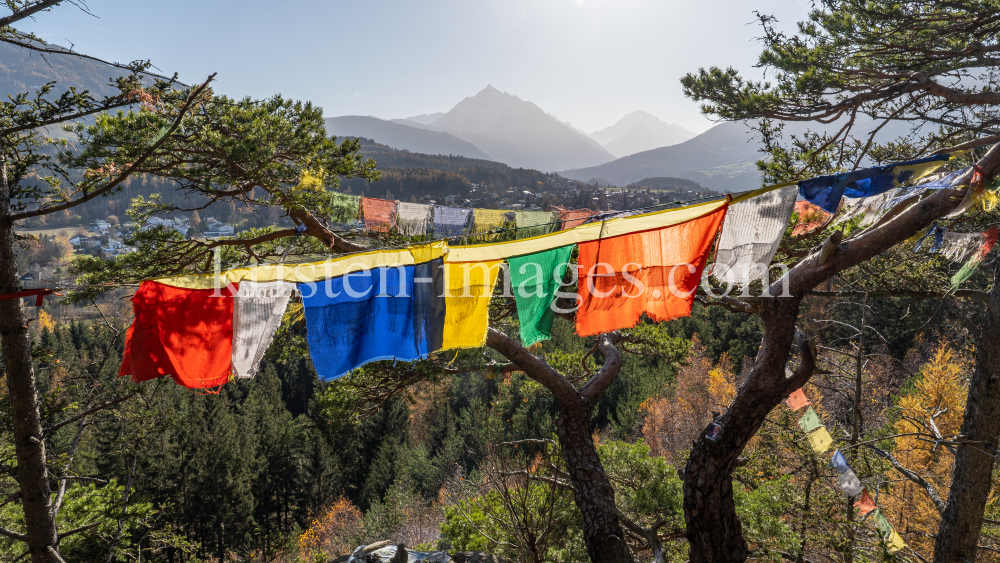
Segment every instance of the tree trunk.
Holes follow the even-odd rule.
[[[1000,338],[995,337],[1000,329],[1000,263],[998,263],[982,329],[978,339],[976,365],[970,381],[962,428],[963,443],[957,447],[950,490],[935,544],[934,563],[963,563],[975,561],[986,502],[992,487],[993,457],[1000,434]]]
[[[499,352],[530,377],[544,386],[552,393],[560,407],[556,431],[574,491],[575,503],[582,516],[585,543],[592,563],[633,563],[634,559],[624,540],[624,535],[617,515],[614,491],[596,451],[591,433],[591,416],[595,403],[616,378],[622,366],[621,355],[614,345],[619,337],[615,334],[605,334],[598,337],[597,347],[605,360],[600,370],[579,390],[567,379],[541,358],[533,355],[519,343],[491,327],[487,336],[487,345]]]
[[[595,563],[633,563],[633,558],[626,544],[615,508],[615,495],[606,473],[598,457],[590,430],[590,410],[581,406],[563,405],[556,423],[556,431],[573,487],[575,502],[582,515],[585,540],[591,561]]]
[[[0,300],[0,338],[8,388],[17,462],[17,478],[20,488],[20,498],[24,513],[27,542],[32,561],[36,563],[52,563],[61,561],[55,549],[57,540],[55,523],[51,511],[50,486],[47,473],[45,448],[27,323],[24,316],[20,299]],[[14,248],[13,224],[10,218],[10,199],[5,162],[0,155],[0,294],[14,293],[20,291]]]
[[[700,435],[693,448],[684,471],[684,507],[687,538],[690,544],[689,563],[720,563],[745,561],[749,553],[735,509],[731,476],[740,454],[774,407],[792,390],[801,386],[812,372],[811,356],[805,359],[798,372],[791,378],[786,377],[785,368],[793,341],[800,301],[798,297],[766,299],[759,307],[764,326],[763,343],[751,372],[726,412],[716,420],[725,428],[715,443],[705,438],[708,428]],[[798,338],[800,347],[809,347],[804,338]]]

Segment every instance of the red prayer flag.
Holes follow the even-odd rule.
[[[796,411],[805,406],[811,404],[801,388],[800,388],[790,394],[786,401],[787,405],[791,410]]]
[[[397,206],[397,202],[393,201],[375,198],[361,197],[364,220],[366,229],[383,232],[387,232],[396,225]]]
[[[571,229],[584,223],[586,219],[595,214],[596,212],[588,209],[570,210],[560,209],[559,212],[560,230]]]
[[[864,516],[877,508],[877,506],[874,501],[868,493],[867,489],[864,489],[858,501],[853,506],[858,509],[861,516]]]
[[[694,297],[713,242],[728,207],[724,206],[704,216],[673,226],[579,244],[579,282],[580,306],[577,312],[577,333],[583,337],[635,326],[644,312],[655,321],[664,321],[689,315]]]
[[[183,289],[151,281],[144,281],[132,299],[136,319],[127,332],[124,353],[118,376],[130,376],[137,382],[169,375],[179,384],[192,389],[211,388],[228,382],[231,373],[234,299],[238,286],[223,287],[218,296],[215,289]]]

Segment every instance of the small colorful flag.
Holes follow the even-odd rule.
[[[888,540],[894,531],[894,529],[885,517],[881,510],[877,508],[873,516],[872,517],[880,532],[884,539]]]
[[[895,530],[893,530],[887,542],[889,549],[888,548],[889,553],[894,553],[906,547],[906,543],[899,535]]]
[[[836,450],[831,460],[830,465],[839,475],[851,470],[847,463],[842,453],[838,450]]]
[[[786,403],[791,410],[796,411],[803,407],[810,404],[810,402],[804,393],[801,388],[791,393],[786,400]]]
[[[856,474],[849,468],[837,478],[837,486],[849,496],[855,496],[859,494],[863,491],[863,486]]]
[[[828,450],[828,449],[832,444],[832,438],[826,429],[822,425],[819,429],[809,435],[809,440],[811,445],[816,453],[822,453]]]
[[[866,489],[862,491],[860,499],[853,506],[859,510],[859,514],[863,517],[872,511],[877,509],[877,506]]]
[[[811,406],[804,414],[798,423],[802,429],[804,431],[808,433],[818,428],[824,427],[815,410]]]

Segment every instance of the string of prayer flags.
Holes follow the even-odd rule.
[[[577,314],[577,333],[581,336],[589,336],[635,326],[644,313],[657,322],[688,316],[715,236],[729,206],[723,205],[707,214],[674,226],[581,243],[578,261],[580,305]]]
[[[792,392],[786,400],[786,403],[791,410],[796,411],[805,406],[810,404],[810,402],[801,388],[799,388]]]
[[[935,253],[944,243],[947,229],[934,222],[930,228],[926,230],[917,242],[914,248],[914,252],[919,252],[926,239],[931,238],[932,242],[928,253]]]
[[[877,506],[866,489],[862,491],[861,496],[853,506],[859,510],[859,514],[863,517],[877,508]]]
[[[902,163],[853,171],[839,174],[817,177],[797,182],[800,196],[829,213],[835,213],[843,197],[860,198],[875,196],[931,173],[951,159],[950,154],[942,154]]]
[[[976,253],[953,277],[951,281],[952,287],[956,288],[974,274],[980,264],[990,252],[997,241],[998,233],[997,227],[992,227],[981,234],[981,242],[980,247]]]
[[[331,221],[346,225],[353,225],[357,220],[359,216],[361,207],[361,198],[358,196],[335,192],[331,192],[329,204]]]
[[[509,273],[520,325],[520,333],[522,344],[526,347],[551,338],[551,329],[555,314],[551,306],[556,299],[555,292],[559,287],[573,251],[575,245],[568,245],[548,251],[509,259]]]
[[[560,230],[572,229],[584,223],[589,217],[595,213],[594,211],[587,209],[570,210],[560,209],[559,212]]]
[[[743,285],[762,278],[777,249],[793,211],[797,193],[795,185],[759,195],[732,205],[727,213],[717,247],[715,263],[711,274],[715,277]]]
[[[439,206],[435,206],[434,211],[433,225],[435,237],[444,238],[456,237],[462,235],[469,227],[473,213],[472,209],[466,208],[459,208]]]
[[[489,305],[502,262],[498,261],[472,263],[446,263],[444,271],[444,287],[448,290],[445,298],[446,310],[442,349],[480,348],[485,344],[489,317]]]
[[[417,203],[399,202],[398,205],[396,225],[400,233],[407,236],[423,236],[427,233],[428,223],[432,220],[431,216],[432,212],[431,206]]]
[[[815,410],[811,406],[801,418],[798,423],[804,432],[809,433],[824,426]]]
[[[387,232],[396,225],[397,203],[398,202],[375,198],[362,197],[362,204],[365,228],[372,231]]]
[[[517,229],[517,238],[528,238],[543,235],[555,231],[558,224],[558,214],[554,212],[536,211],[517,211],[515,215],[515,225]]]
[[[253,378],[260,362],[271,343],[278,328],[287,305],[296,288],[294,283],[279,281],[261,283],[246,281],[239,284],[234,307],[232,368],[236,378]]]
[[[180,288],[152,281],[144,281],[132,298],[135,320],[127,332],[124,353],[118,376],[130,376],[136,383],[170,375],[178,384],[191,389],[207,389],[228,383],[232,372],[234,298],[239,286],[229,285],[218,290]]]

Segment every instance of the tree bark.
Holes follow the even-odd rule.
[[[721,436],[715,443],[706,439],[707,427],[694,444],[684,474],[684,509],[690,550],[689,563],[725,563],[746,561],[749,553],[735,508],[731,478],[738,456],[774,407],[811,377],[815,364],[813,343],[795,327],[801,301],[806,294],[838,273],[873,257],[916,234],[958,206],[966,194],[966,189],[947,188],[937,191],[922,199],[890,213],[891,217],[845,241],[837,241],[832,252],[822,254],[819,248],[770,286],[765,296],[749,300],[764,323],[764,338],[753,368],[729,406],[717,421],[725,426]],[[1000,168],[1000,148],[994,146],[978,163],[986,178],[994,178]],[[802,362],[795,373],[786,373],[786,364],[794,340],[798,344]],[[960,186],[969,181],[971,171],[955,180],[953,185]]]
[[[998,262],[982,328],[977,344],[976,364],[970,382],[961,433],[963,437],[962,442],[957,448],[951,485],[935,544],[934,563],[962,563],[975,561],[983,520],[985,505],[992,487],[992,475],[1000,428],[1000,338],[995,337],[1000,329],[1000,262]]]
[[[17,462],[17,478],[20,488],[20,498],[24,514],[28,547],[33,563],[55,563],[61,561],[56,551],[57,539],[56,527],[51,511],[50,486],[47,473],[45,448],[27,323],[24,317],[21,299],[0,300],[0,338],[8,388]],[[20,292],[20,287],[15,257],[13,223],[10,219],[10,201],[6,163],[0,154],[0,294]]]
[[[614,345],[616,335],[601,335],[598,339],[598,347],[605,359],[604,365],[579,391],[563,376],[543,360],[533,355],[517,342],[491,327],[486,344],[499,352],[530,377],[543,385],[554,395],[560,406],[556,429],[560,447],[566,462],[576,504],[582,516],[584,537],[590,559],[594,563],[633,563],[634,559],[626,543],[616,509],[614,491],[596,451],[591,433],[591,415],[597,400],[615,379],[622,365],[621,357]]]

